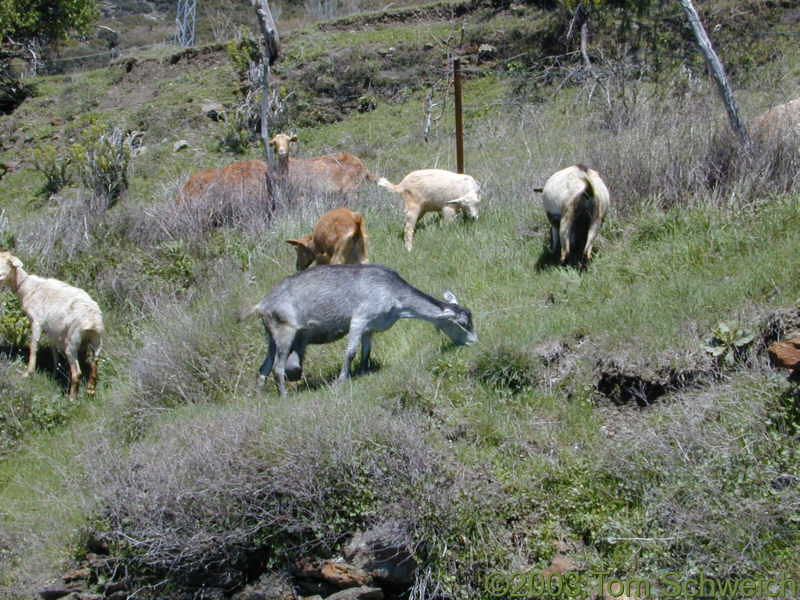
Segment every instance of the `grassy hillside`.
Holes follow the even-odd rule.
[[[472,311],[481,343],[458,348],[424,321],[403,321],[373,339],[373,370],[338,385],[344,341],[309,348],[302,378],[282,400],[271,381],[259,396],[254,377],[267,349],[262,326],[255,321],[236,324],[233,315],[294,271],[294,251],[284,240],[306,234],[338,197],[282,198],[274,221],[250,198],[229,198],[224,224],[210,227],[207,204],[175,206],[175,195],[192,171],[262,154],[244,125],[252,114],[240,61],[247,43],[144,54],[98,70],[39,78],[36,95],[0,122],[5,172],[0,183],[0,250],[12,250],[32,273],[60,278],[88,290],[103,308],[107,332],[96,398],[67,399],[64,371],[45,360],[30,379],[22,379],[28,323],[8,288],[0,289],[0,596],[26,599],[70,569],[107,554],[106,569],[93,564],[87,582],[100,593],[111,580],[139,598],[229,597],[265,574],[287,574],[299,559],[336,557],[356,531],[387,530],[412,546],[420,567],[409,598],[489,598],[513,594],[490,592],[491,573],[542,573],[562,554],[579,568],[570,597],[595,598],[602,571],[624,580],[648,579],[658,597],[667,573],[723,579],[799,577],[798,390],[766,361],[765,345],[799,327],[800,163],[796,148],[769,144],[744,153],[731,146],[724,113],[677,12],[665,8],[627,20],[622,12],[598,13],[592,22],[590,50],[594,71],[581,68],[565,15],[549,5],[432,4],[352,16],[288,32],[273,74],[273,128],[297,132],[301,156],[348,150],[395,183],[413,168],[455,168],[449,58],[463,56],[466,170],[483,184],[479,220],[445,225],[432,215],[421,220],[410,254],[403,249],[400,198],[366,185],[353,205],[367,221],[372,261],[392,267],[413,285],[438,297],[448,288]],[[794,7],[726,1],[703,5],[717,49],[729,65],[746,122],[770,106],[800,96],[800,56]],[[598,169],[611,191],[612,205],[589,269],[557,266],[548,249],[549,229],[536,189],[557,169],[577,162]],[[89,190],[79,168],[110,127],[136,133],[126,192],[109,207]],[[723,321],[754,335],[728,365],[702,349]],[[207,105],[223,105],[224,119],[209,119]],[[424,140],[429,103],[435,118]]]

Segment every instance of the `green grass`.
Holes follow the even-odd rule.
[[[344,341],[308,348],[303,379],[282,400],[269,380],[263,397],[255,394],[255,374],[267,348],[262,325],[255,320],[237,325],[231,316],[293,271],[294,251],[284,240],[308,233],[328,204],[311,202],[279,216],[270,229],[258,234],[230,227],[191,236],[173,232],[151,235],[169,222],[176,188],[190,171],[235,160],[216,148],[217,126],[198,113],[202,100],[234,101],[233,72],[220,65],[149,81],[153,92],[136,100],[124,95],[135,87],[117,67],[41,80],[39,95],[1,123],[24,139],[9,155],[23,160],[29,149],[52,141],[54,111],[69,121],[62,133],[74,136],[93,119],[146,129],[146,152],[136,157],[128,197],[103,216],[80,213],[80,188],[66,189],[63,201],[75,214],[35,195],[44,178],[28,164],[3,178],[0,200],[18,239],[15,250],[36,274],[56,276],[87,288],[104,309],[107,330],[97,398],[70,403],[48,372],[19,380],[20,363],[3,360],[9,383],[0,393],[0,411],[27,411],[27,418],[0,439],[0,596],[27,599],[81,555],[86,531],[97,528],[130,533],[153,517],[134,500],[140,491],[156,514],[173,500],[184,510],[181,534],[206,525],[220,545],[199,561],[218,557],[244,528],[225,529],[225,521],[252,525],[247,486],[280,487],[282,506],[314,514],[315,534],[262,523],[234,543],[246,548],[269,542],[271,566],[307,553],[334,551],[344,535],[387,514],[409,527],[424,564],[457,598],[486,598],[482,580],[490,571],[544,570],[551,562],[556,538],[571,542],[571,558],[589,570],[655,578],[667,569],[727,576],[795,570],[798,536],[795,488],[775,489],[775,476],[797,476],[796,407],[789,385],[757,356],[697,388],[672,391],[648,409],[610,405],[595,389],[604,361],[678,369],[708,366],[700,346],[720,321],[735,320],[758,333],[768,312],[797,304],[800,198],[742,185],[724,199],[710,195],[697,181],[717,105],[708,87],[676,98],[645,80],[626,92],[638,101],[625,122],[613,120],[621,98],[586,100],[586,87],[544,90],[549,102],[528,102],[513,77],[490,72],[464,81],[466,167],[483,185],[479,220],[445,225],[433,214],[422,219],[409,254],[402,246],[401,199],[375,186],[364,189],[354,206],[367,218],[372,262],[389,265],[415,286],[439,298],[449,288],[472,311],[480,341],[475,347],[456,347],[426,322],[404,320],[372,340],[376,368],[341,385],[334,382],[344,356]],[[360,156],[370,169],[396,182],[412,168],[455,168],[451,103],[428,142],[422,139],[425,91],[445,72],[443,67],[405,97],[379,97],[376,110],[324,125],[297,128],[303,157],[347,149]],[[588,270],[555,266],[546,249],[550,231],[534,188],[556,169],[580,160],[599,166],[612,192],[612,207]],[[442,22],[352,33],[308,31],[288,35],[284,64],[356,46],[420,45],[451,30]],[[755,109],[782,90],[741,89],[742,105]],[[114,548],[128,559],[145,555],[116,535]],[[484,25],[489,30],[509,28],[518,20],[506,14]],[[11,313],[0,332],[3,342],[18,336]],[[191,148],[175,155],[170,146],[178,138],[190,139]],[[543,348],[556,343],[563,355],[549,360]],[[336,493],[311,500],[300,492],[328,490]],[[100,105],[117,93],[125,100],[120,107]],[[63,236],[44,243],[55,226]],[[639,182],[641,169],[656,183]],[[772,68],[790,73],[796,63]],[[595,581],[582,581],[588,596]]]

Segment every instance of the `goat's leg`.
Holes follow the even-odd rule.
[[[27,377],[33,373],[36,367],[38,345],[42,331],[42,324],[36,321],[32,321],[31,326],[28,363],[27,369],[23,377]]]
[[[366,324],[354,319],[350,325],[350,332],[348,336],[346,352],[343,366],[339,376],[340,381],[346,380],[350,375],[350,366],[360,343],[362,343],[362,339],[365,334]],[[363,344],[362,349],[363,352]]]
[[[66,357],[69,365],[70,373],[70,378],[69,399],[74,400],[78,392],[81,375],[82,375],[79,363],[77,347],[73,344],[68,344],[65,350]]]
[[[454,219],[460,207],[456,204],[448,203],[443,206],[442,211],[442,220],[446,223],[451,223]]]
[[[87,395],[94,396],[95,392],[99,359],[99,350],[92,347],[92,360],[90,364],[89,378],[87,384]]]
[[[405,246],[408,251],[412,251],[412,242],[415,229],[419,215],[419,208],[413,209],[407,209],[405,217],[404,234],[404,240]]]
[[[566,263],[570,253],[571,247],[572,230],[575,213],[575,198],[564,207],[561,219],[559,230],[560,243],[561,247],[560,261],[562,265]]]
[[[292,348],[295,332],[289,329],[276,332],[274,338],[274,342],[276,346],[275,357],[273,368],[273,372],[280,395],[285,397],[287,394],[285,383],[286,379],[286,363]]]
[[[593,247],[594,242],[598,234],[601,223],[600,215],[594,214],[587,236],[584,252],[584,264],[587,264],[591,260]]]
[[[369,360],[371,348],[371,334],[367,333],[363,333],[361,340],[361,358],[359,372],[362,374],[366,373],[369,365]]]
[[[257,387],[259,394],[263,391],[266,379],[272,370],[275,359],[276,351],[276,345],[272,337],[267,329],[268,347],[267,355],[259,370],[259,374],[258,378]]]

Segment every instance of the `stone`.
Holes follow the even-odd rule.
[[[44,600],[56,600],[70,594],[86,591],[84,581],[74,581],[67,583],[49,585],[39,590],[38,593]]]
[[[176,153],[183,149],[188,147],[189,146],[189,142],[187,140],[183,139],[182,140],[176,141],[173,145],[172,150],[173,148],[173,153]]]
[[[485,61],[493,59],[497,51],[495,47],[486,43],[482,43],[478,49],[478,55],[479,61]]]
[[[800,336],[796,336],[791,338],[773,343],[766,349],[771,362],[775,367],[796,370],[800,370]]]
[[[90,569],[87,567],[77,569],[73,570],[66,573],[62,576],[63,581],[66,583],[79,580],[85,580],[89,578],[90,573]]]
[[[61,118],[56,117],[56,118],[51,119],[51,125],[54,126],[58,126],[62,125],[63,122]]]
[[[384,596],[383,592],[381,588],[369,587],[359,587],[346,589],[327,597],[326,600],[383,600]]]
[[[373,577],[362,569],[343,562],[333,561],[326,561],[321,568],[321,574],[322,578],[340,588],[363,587],[367,586],[373,583]]]
[[[207,102],[203,104],[202,103],[201,108],[202,112],[209,118],[214,121],[219,121],[224,119],[224,115],[225,109],[223,105],[219,103],[213,102]]]

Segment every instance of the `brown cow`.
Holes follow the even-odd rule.
[[[310,159],[300,158],[290,156],[290,144],[298,141],[298,137],[280,133],[275,135],[269,143],[277,157],[275,177],[280,183],[293,186],[301,197],[305,192],[331,193],[343,195],[347,199],[353,199],[359,187],[365,179],[376,181],[375,175],[368,170],[360,159],[350,153],[338,153]]]
[[[297,251],[296,269],[301,271],[309,267],[314,260],[319,264],[355,264],[368,262],[368,236],[362,215],[347,208],[342,207],[329,211],[319,219],[312,234],[298,239],[287,240]]]

